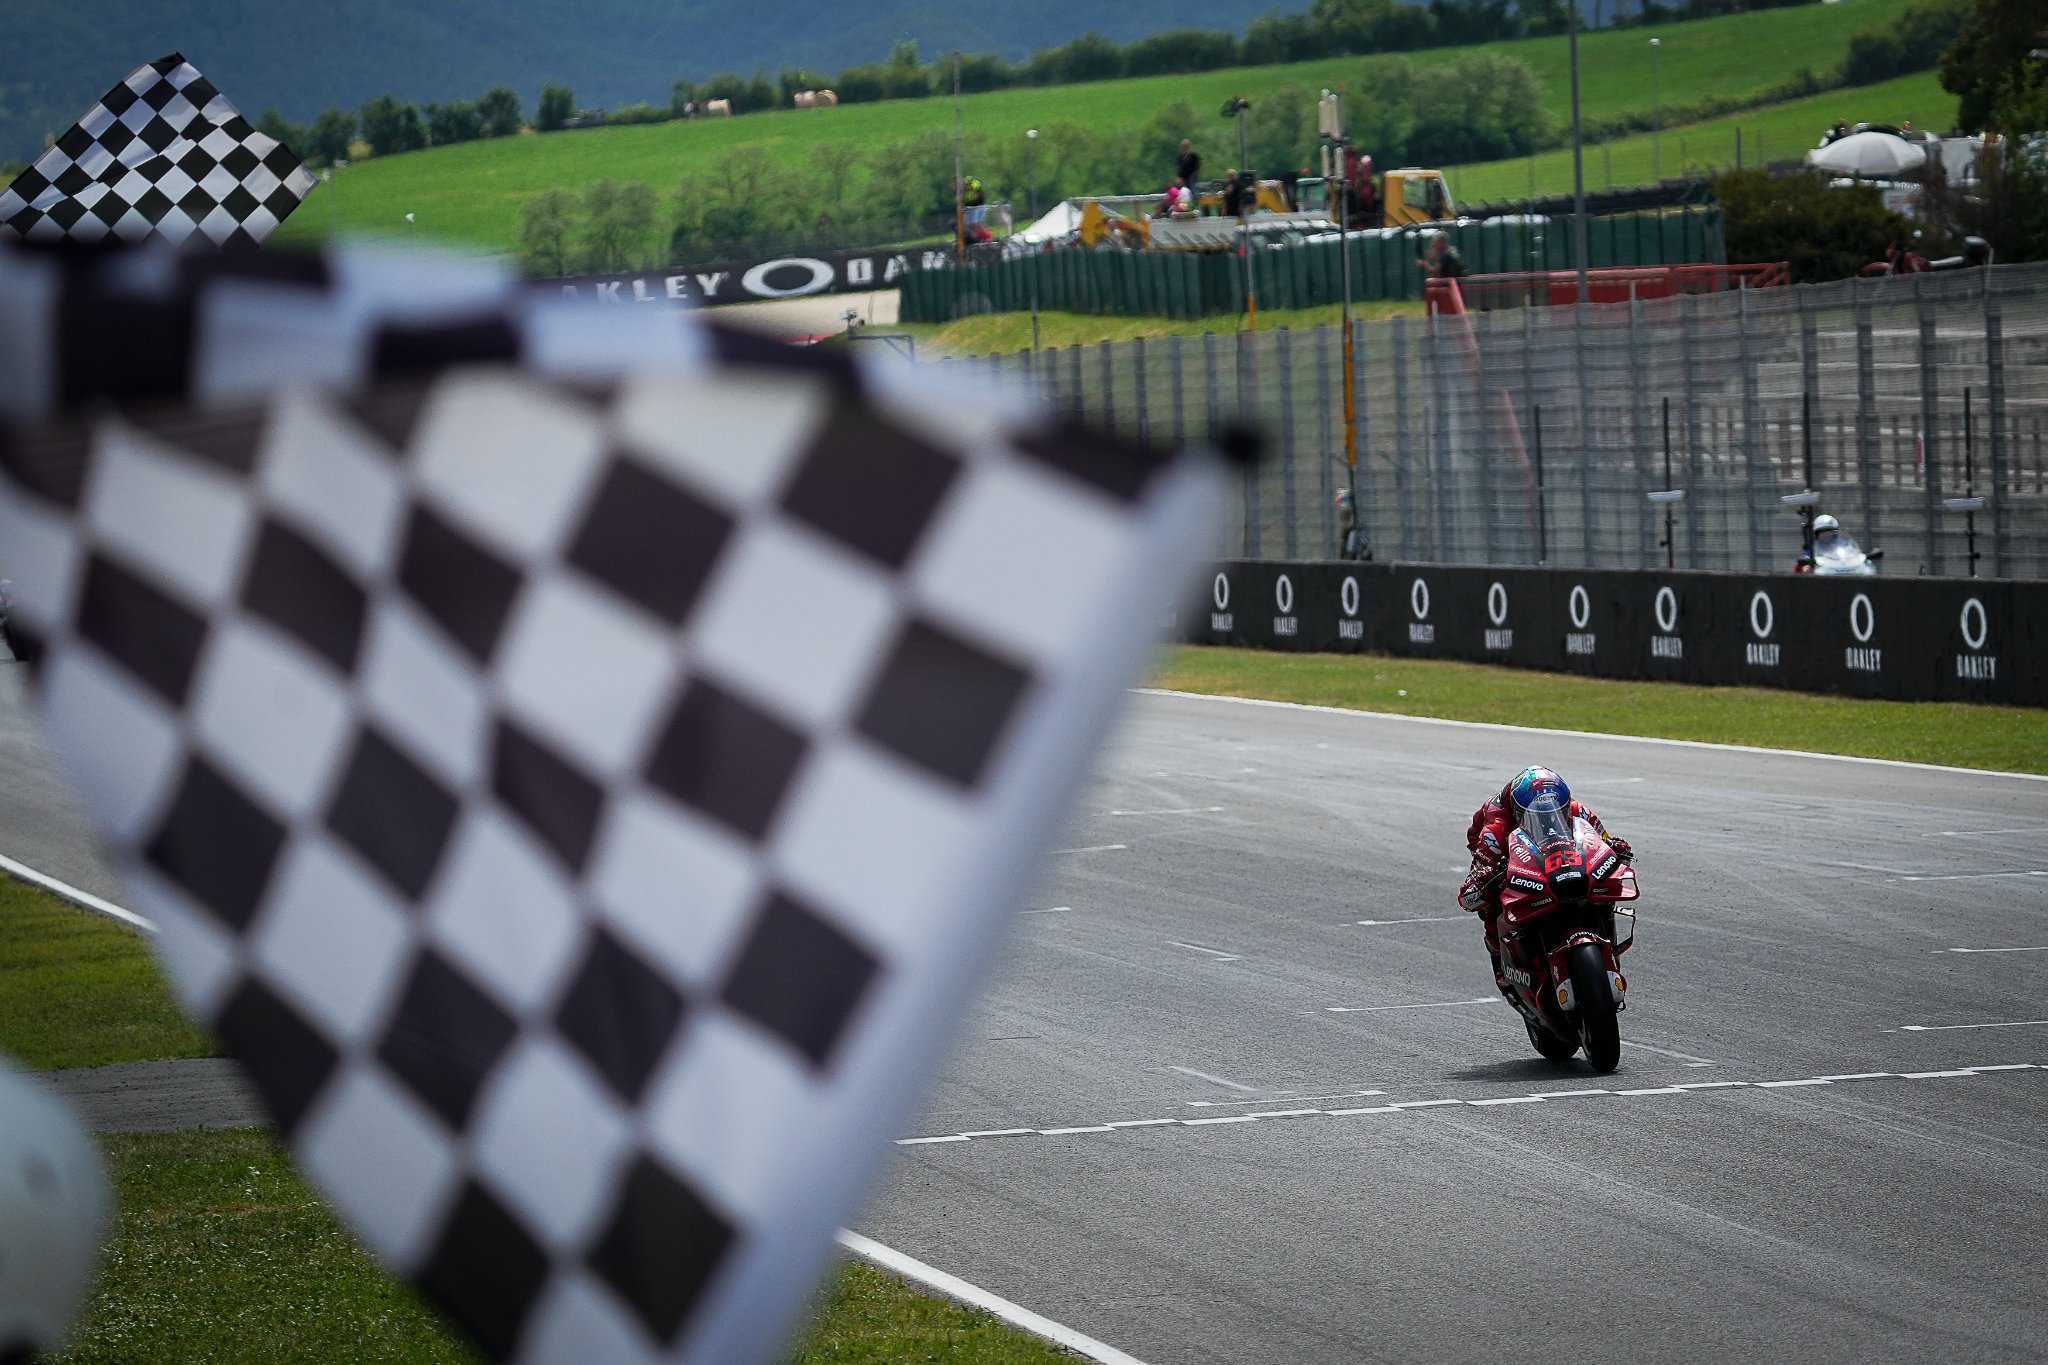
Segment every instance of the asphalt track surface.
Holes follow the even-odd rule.
[[[1151,1362],[1414,1361],[2027,1360],[2048,1358],[2048,1136],[2048,783],[1812,758],[1494,730],[1157,695],[1139,698],[1044,887],[1032,894],[1003,967],[858,1230]],[[1475,923],[1453,904],[1470,809],[1514,767],[1549,762],[1636,847],[1645,898],[1618,1074],[1540,1061],[1492,989]],[[0,851],[118,900],[0,683]]]

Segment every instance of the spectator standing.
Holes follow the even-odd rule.
[[[1463,277],[1467,272],[1461,253],[1451,244],[1447,233],[1439,230],[1431,235],[1423,257],[1418,259],[1417,264],[1431,279],[1455,279]]]
[[[1198,181],[1201,167],[1201,156],[1193,150],[1191,139],[1181,139],[1175,173],[1181,183],[1192,189]]]

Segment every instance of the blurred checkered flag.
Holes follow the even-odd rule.
[[[261,243],[308,195],[317,181],[289,148],[251,126],[196,68],[175,52],[139,68],[114,87],[0,195],[0,226],[30,241],[140,241],[154,236],[180,243],[196,235],[221,247],[248,247]]]
[[[468,268],[346,258],[283,270],[262,258],[61,264],[0,254],[0,336],[41,335],[43,367],[0,376],[0,550],[43,651],[37,687],[50,730],[116,847],[184,999],[248,1068],[302,1164],[385,1261],[417,1281],[494,1357],[539,1361],[757,1361],[771,1354],[960,1013],[1001,921],[1020,895],[1221,503],[1222,468],[1059,428],[996,392],[942,392],[928,375],[682,330],[681,321],[527,298]],[[153,374],[116,371],[61,338],[115,326],[167,340]],[[109,392],[119,408],[66,416],[69,405]]]

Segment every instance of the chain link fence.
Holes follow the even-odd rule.
[[[1032,385],[1067,412],[1156,442],[1204,438],[1232,420],[1250,421],[1269,437],[1269,459],[1246,481],[1219,556],[1252,558],[1337,557],[1344,541],[1339,492],[1355,487],[1360,522],[1376,557],[1451,563],[1655,567],[1787,571],[1800,547],[1800,520],[1780,499],[1807,487],[1864,547],[1884,549],[1886,573],[2048,579],[2048,265],[2028,265],[1574,307],[1525,307],[1354,324],[1357,468],[1345,459],[1340,327],[1172,337],[950,362]],[[1649,493],[1682,489],[1681,502],[1652,503]],[[1982,497],[1974,512],[1950,503]]]

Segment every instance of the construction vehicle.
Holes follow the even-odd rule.
[[[1330,200],[1330,181],[1320,177],[1304,177],[1296,184],[1296,206],[1289,206],[1282,181],[1255,181],[1252,211],[1241,222],[1223,214],[1224,194],[1214,187],[1198,194],[1196,214],[1154,217],[1164,197],[1160,194],[1087,197],[1074,201],[1080,209],[1079,239],[1086,248],[1115,245],[1133,249],[1218,250],[1231,248],[1242,229],[1261,235],[1332,232],[1337,226]],[[1441,171],[1410,167],[1372,176],[1374,191],[1366,227],[1396,229],[1456,219],[1456,211]]]

